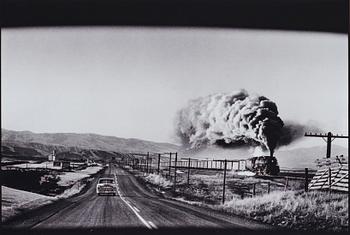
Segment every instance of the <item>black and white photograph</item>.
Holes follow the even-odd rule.
[[[310,233],[345,234],[349,231],[348,78],[348,46],[349,4],[347,0],[217,0],[162,0],[67,1],[4,0],[1,5],[1,227],[4,233],[39,234],[107,234],[148,233],[237,234]]]

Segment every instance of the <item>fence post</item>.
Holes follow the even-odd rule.
[[[174,193],[176,190],[176,176],[177,172],[176,174],[177,168],[177,151],[175,154],[175,158],[174,173],[174,184],[173,182],[174,189]]]
[[[224,167],[224,174],[223,187],[223,191],[222,204],[226,203],[225,202],[225,191],[226,177],[226,173],[227,161],[225,158]]]
[[[149,171],[151,173],[153,173],[154,168],[153,167],[152,161],[153,161],[152,157],[150,158]]]
[[[254,183],[253,186],[253,196],[257,195],[256,194],[256,183]]]
[[[270,182],[268,182],[268,195],[270,192]]]
[[[305,168],[305,192],[309,191],[308,190],[308,168]]]
[[[147,152],[146,161],[146,173],[150,172],[149,171],[148,162],[149,156],[149,152]]]
[[[328,179],[329,189],[329,193],[331,193],[331,169],[329,166],[328,173]]]
[[[190,157],[188,160],[188,170],[187,174],[188,172],[187,179],[187,183],[189,186],[190,176],[190,164],[191,166]]]
[[[160,172],[160,160],[161,154],[158,154],[158,166],[157,169],[158,167],[157,171],[159,175]]]
[[[289,178],[288,177],[284,178],[286,179],[285,182],[285,186],[284,191],[286,191],[288,187],[288,182]]]
[[[170,151],[169,156],[170,154],[169,163],[169,177],[171,180],[171,162],[172,158],[172,154]]]

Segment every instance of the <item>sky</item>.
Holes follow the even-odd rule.
[[[177,143],[174,132],[174,121],[177,111],[186,105],[189,100],[214,93],[236,91],[243,88],[249,92],[264,95],[276,103],[282,120],[289,120],[305,124],[312,123],[327,131],[348,135],[348,74],[347,35],[341,34],[282,31],[224,29],[98,27],[36,28],[1,29],[2,36],[1,45],[1,84],[1,122],[2,128],[14,130],[29,130],[35,132],[61,132],[94,133],[129,138],[137,138],[161,142]],[[301,147],[324,144],[322,140],[317,138],[304,138],[290,147]],[[347,146],[348,142],[344,140],[335,140],[337,145]]]

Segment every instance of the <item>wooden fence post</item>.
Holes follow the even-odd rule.
[[[172,158],[172,154],[170,151],[169,156],[170,154],[169,163],[169,177],[171,180],[171,162]]]
[[[160,160],[161,154],[158,154],[158,161],[157,172],[159,175],[160,171]]]
[[[253,186],[253,196],[257,195],[256,194],[256,183],[254,183]]]
[[[187,177],[187,183],[189,186],[190,176],[190,170],[191,162],[189,157],[188,162],[188,170],[187,174],[188,172]]]
[[[284,190],[285,192],[288,188],[288,183],[289,179],[287,176],[285,179],[285,186]]]
[[[177,171],[176,173],[177,169],[177,151],[175,154],[175,158],[174,173],[174,184],[173,182],[174,189],[174,193],[176,190],[176,179]]]
[[[328,181],[329,189],[329,193],[331,193],[331,177],[332,171],[331,173],[331,169],[329,166],[328,173]]]
[[[226,203],[225,202],[225,191],[226,177],[226,173],[227,161],[225,158],[224,167],[224,174],[223,185],[223,189],[222,204]]]
[[[305,168],[305,192],[309,191],[308,190],[308,182],[309,184],[308,179],[308,168]]]
[[[270,182],[268,182],[268,195],[270,192]]]

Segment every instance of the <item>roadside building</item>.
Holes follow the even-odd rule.
[[[53,153],[48,156],[48,161],[51,161],[49,162],[53,161],[53,163],[56,159],[56,154],[54,149],[52,152]]]

